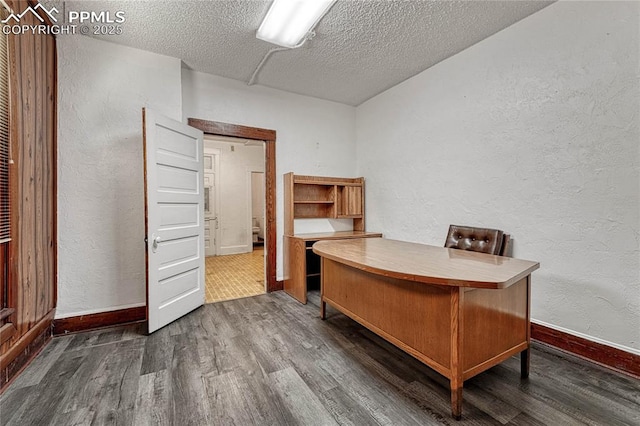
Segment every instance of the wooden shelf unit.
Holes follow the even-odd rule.
[[[294,235],[294,220],[304,218],[353,219],[353,231],[364,231],[364,178],[345,178],[296,175],[287,172],[284,176],[285,194],[285,235]]]
[[[285,228],[284,237],[284,267],[285,271],[284,291],[302,303],[307,303],[307,290],[320,287],[321,276],[320,267],[320,259],[311,249],[316,241],[331,239],[347,239],[381,237],[382,233],[365,233],[364,178],[349,178],[306,176],[289,173],[284,175]],[[353,219],[353,230],[328,233],[294,234],[294,219],[312,219],[314,218],[337,219]]]

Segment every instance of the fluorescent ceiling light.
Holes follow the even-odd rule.
[[[257,32],[257,38],[283,47],[292,48],[296,47],[304,41],[305,37],[315,26],[333,4],[337,0],[274,0],[271,6]]]

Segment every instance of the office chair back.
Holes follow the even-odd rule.
[[[454,225],[450,225],[449,230],[444,247],[478,252],[497,255],[510,255],[505,251],[510,249],[510,238],[509,234],[504,234],[502,230]]]

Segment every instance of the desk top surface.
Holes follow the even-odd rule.
[[[319,241],[313,245],[313,251],[321,256],[358,269],[384,276],[413,281],[451,286],[498,289],[507,287],[517,282],[539,268],[539,263],[530,261],[461,250],[379,238],[364,238],[366,239]]]

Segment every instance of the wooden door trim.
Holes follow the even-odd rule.
[[[276,250],[277,246],[276,221],[276,131],[274,130],[253,127],[194,118],[188,118],[188,124],[210,135],[222,136],[265,141],[265,191],[266,199],[265,203],[266,237],[266,247],[267,251],[266,272],[267,292],[282,290],[284,282],[276,280]]]

